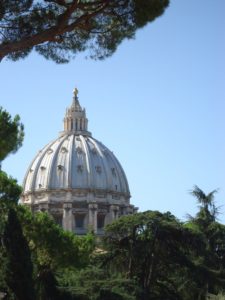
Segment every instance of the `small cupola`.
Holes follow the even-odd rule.
[[[64,132],[62,133],[67,133],[71,132],[72,133],[86,135],[91,136],[91,134],[88,130],[88,120],[86,117],[86,111],[81,106],[78,99],[78,90],[76,87],[73,91],[73,99],[71,107],[66,109],[66,113],[64,119]]]

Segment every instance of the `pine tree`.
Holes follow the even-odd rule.
[[[8,265],[6,269],[5,276],[5,280],[9,288],[13,293],[18,300],[34,300],[34,292],[32,274],[32,265],[30,251],[26,240],[22,232],[22,229],[15,210],[16,209],[10,208],[8,212],[8,218],[6,223],[2,240],[5,249],[7,254],[8,261]]]
[[[1,168],[1,163],[6,157],[8,155],[11,153],[15,153],[21,146],[23,141],[24,135],[24,127],[22,123],[20,122],[20,118],[17,114],[13,119],[10,114],[1,107],[0,108],[0,170]]]
[[[73,56],[80,52],[89,50],[90,57],[95,58],[102,59],[109,56],[114,53],[120,43],[126,38],[133,38],[137,29],[141,28],[158,17],[163,14],[169,3],[169,0],[100,0],[96,1],[92,0],[42,0],[6,0],[0,1],[0,60],[5,57],[15,60],[26,57],[33,49],[46,58],[51,59],[58,63],[67,63],[71,55]]]

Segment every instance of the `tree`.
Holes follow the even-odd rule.
[[[119,273],[115,274],[107,272],[106,268],[101,268],[92,261],[92,264],[88,267],[84,268],[80,271],[76,270],[68,269],[61,273],[59,277],[59,281],[65,290],[69,291],[76,299],[83,300],[136,300],[135,293],[136,285],[134,280],[128,280],[122,277]]]
[[[3,201],[7,202],[11,201],[12,202],[17,203],[19,199],[19,197],[22,191],[22,187],[17,184],[17,180],[11,177],[8,177],[6,173],[0,170],[0,199],[1,203]]]
[[[32,266],[29,249],[26,241],[23,235],[20,223],[19,223],[15,209],[21,192],[21,187],[18,185],[16,180],[11,177],[8,177],[6,173],[1,170],[1,161],[10,153],[14,153],[22,144],[24,135],[23,126],[20,122],[19,116],[15,116],[13,120],[9,113],[5,111],[0,106],[0,288],[1,288],[0,292],[4,292],[7,296],[7,299],[29,299],[34,299],[32,276]]]
[[[18,216],[23,228],[24,234],[27,239],[37,265],[43,267],[47,267],[54,271],[60,268],[64,268],[72,266],[78,268],[85,266],[89,261],[89,256],[94,247],[94,236],[87,234],[86,236],[80,237],[71,232],[63,230],[63,228],[56,224],[52,217],[48,214],[43,212],[38,212],[34,214],[27,208],[23,206],[19,206],[17,210],[18,212]]]
[[[5,280],[9,288],[13,293],[18,300],[34,300],[34,289],[32,275],[33,269],[31,260],[30,251],[26,240],[22,232],[22,229],[16,213],[15,209],[11,208],[8,211],[8,217],[7,221],[5,225],[4,232],[2,238],[2,247],[5,248],[5,252],[7,255],[8,260],[7,263],[7,267],[5,271]]]
[[[202,282],[203,288],[201,292],[202,296],[204,300],[208,292],[215,294],[225,289],[225,275],[223,271],[225,267],[225,226],[217,221],[217,217],[219,209],[215,204],[215,194],[219,191],[216,189],[207,194],[202,191],[196,184],[190,194],[194,196],[199,204],[199,210],[194,218],[189,215],[189,221],[186,225],[190,228],[193,228],[201,233],[204,238],[205,242],[205,252],[202,258],[201,266],[202,272]]]
[[[218,213],[218,210],[215,205],[215,200],[214,202],[215,195],[218,191],[218,189],[213,190],[213,191],[208,194],[205,194],[196,184],[193,189],[190,193],[192,195],[196,198],[198,203],[200,204],[199,209],[200,207],[199,211],[196,216],[196,221],[203,222],[203,227],[205,227],[210,224],[210,223],[215,221]]]
[[[170,213],[162,213],[155,211],[148,211],[143,213],[122,217],[106,227],[106,235],[105,239],[107,252],[106,251],[105,264],[110,266],[111,271],[116,270],[121,272],[129,279],[136,279],[138,286],[142,289],[138,298],[139,300],[162,299],[178,300],[179,299],[198,299],[196,297],[199,286],[195,286],[202,274],[196,261],[196,257],[201,257],[205,247],[201,234],[186,227]],[[189,291],[190,286],[193,288]]]
[[[0,106],[0,166],[1,168],[1,163],[6,157],[8,155],[11,153],[15,153],[21,146],[23,141],[24,135],[24,127],[22,123],[20,122],[20,118],[17,114],[13,119],[8,112],[4,110]]]
[[[0,60],[6,57],[10,59],[15,60],[26,57],[30,53],[33,48],[47,59],[51,59],[58,63],[63,63],[68,62],[69,58],[79,52],[89,50],[92,58],[102,59],[111,55],[116,50],[118,45],[126,38],[133,38],[137,29],[141,28],[161,15],[162,15],[169,4],[169,0],[94,0],[23,0],[19,1],[15,0],[3,0],[0,4]]]
[[[22,190],[20,186],[17,184],[17,180],[13,179],[12,177],[8,177],[6,173],[1,170],[1,163],[9,154],[17,151],[21,146],[23,141],[24,135],[24,125],[20,122],[20,118],[17,114],[13,119],[8,112],[4,110],[0,106],[0,201],[12,201],[17,202],[19,198],[20,194]]]
[[[91,234],[81,237],[77,236],[71,232],[65,231],[60,226],[55,223],[53,219],[49,214],[41,212],[32,214],[28,207],[18,206],[17,210],[18,216],[22,226],[24,234],[29,243],[33,260],[35,284],[38,299],[51,299],[55,300],[62,299],[70,299],[70,295],[66,292],[59,289],[60,284],[57,279],[57,275],[61,273],[64,274],[69,267],[77,271],[89,264],[89,257],[93,250],[94,246],[94,238]]]

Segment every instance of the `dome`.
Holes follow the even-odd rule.
[[[24,194],[32,192],[39,192],[43,190],[76,189],[83,190],[81,189],[99,192],[103,191],[116,194],[121,195],[128,199],[130,196],[127,180],[124,172],[119,162],[113,153],[101,143],[90,136],[73,133],[69,133],[65,132],[63,135],[46,145],[36,156],[29,168],[24,181]]]
[[[21,200],[23,204],[30,206],[33,211],[46,211],[50,213],[58,223],[68,230],[73,231],[79,234],[85,234],[90,227],[98,234],[102,234],[104,226],[112,221],[121,215],[135,212],[136,208],[130,204],[130,194],[127,179],[124,171],[118,160],[110,150],[100,142],[92,137],[91,133],[87,129],[88,121],[86,117],[86,111],[81,107],[77,96],[78,92],[75,88],[71,107],[67,108],[64,120],[64,129],[56,139],[46,145],[43,149],[39,151],[30,165],[24,178],[23,189]]]

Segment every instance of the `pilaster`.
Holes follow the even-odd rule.
[[[114,220],[118,219],[119,211],[119,206],[117,205],[111,205],[110,208],[110,222],[114,221]]]
[[[66,230],[71,231],[72,233],[74,226],[74,219],[72,211],[72,203],[70,202],[65,202],[63,205],[63,220],[62,225],[63,223],[63,229]]]

